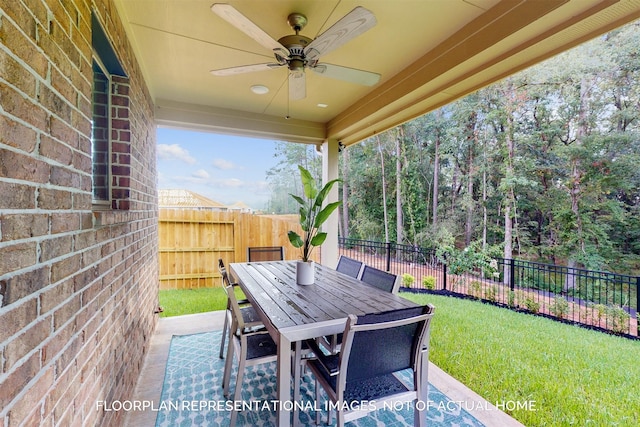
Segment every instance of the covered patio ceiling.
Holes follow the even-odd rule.
[[[294,33],[286,21],[289,13],[298,12],[307,16],[308,24],[299,33],[314,39],[355,8],[361,6],[372,12],[378,22],[372,28],[320,58],[320,62],[377,73],[381,79],[371,87],[331,78],[306,70],[306,98],[289,100],[287,67],[223,76],[211,75],[211,70],[254,64],[275,62],[274,54],[212,11],[213,0],[114,0],[156,106],[156,121],[160,125],[230,134],[316,144],[333,139],[349,145],[419,116],[500,79],[640,17],[640,0],[229,0],[225,1],[274,39]],[[262,95],[251,92],[252,85],[264,86],[270,90]]]

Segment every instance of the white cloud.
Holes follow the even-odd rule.
[[[192,176],[196,178],[207,179],[211,176],[209,174],[206,170],[200,169],[192,173]]]
[[[194,164],[198,161],[190,155],[188,151],[184,149],[177,144],[173,144],[169,145],[165,144],[158,144],[157,149],[157,154],[158,158],[172,160],[177,159],[189,164]]]
[[[213,160],[213,166],[218,169],[224,170],[228,170],[235,169],[238,167],[232,162],[224,159],[218,158]]]

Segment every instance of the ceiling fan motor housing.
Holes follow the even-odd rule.
[[[304,53],[304,48],[313,40],[300,34],[296,34],[285,36],[279,39],[278,42],[287,48],[290,53],[289,58],[280,58],[276,53],[276,59],[281,63],[283,63],[282,59],[287,62],[291,71],[302,71],[307,63]]]

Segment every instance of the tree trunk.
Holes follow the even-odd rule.
[[[433,184],[433,194],[432,217],[432,222],[434,231],[438,224],[438,218],[437,211],[438,213],[439,177],[440,159],[439,154],[440,142],[440,132],[437,131],[434,143],[434,161]],[[442,111],[440,108],[436,114],[439,121],[442,115]]]
[[[575,220],[575,229],[577,245],[574,252],[570,257],[567,264],[569,270],[565,282],[564,290],[566,291],[575,287],[575,276],[572,271],[577,265],[577,254],[585,252],[584,230],[580,213],[580,203],[582,196],[581,182],[584,174],[580,159],[576,154],[571,160],[571,178],[569,192],[571,203],[571,210]],[[584,76],[580,83],[580,107],[578,113],[578,122],[576,132],[576,138],[574,143],[579,146],[583,145],[583,140],[586,136],[588,132],[588,121],[587,117],[588,109],[588,100],[589,86]]]

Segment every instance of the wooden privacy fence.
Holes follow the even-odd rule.
[[[160,208],[159,213],[159,247],[160,289],[183,289],[220,286],[220,275],[217,268],[217,259],[222,258],[226,264],[247,261],[247,247],[260,246],[283,246],[285,259],[299,259],[299,251],[289,243],[287,233],[290,229],[301,233],[297,215],[275,216],[267,216],[244,213],[207,210]]]

